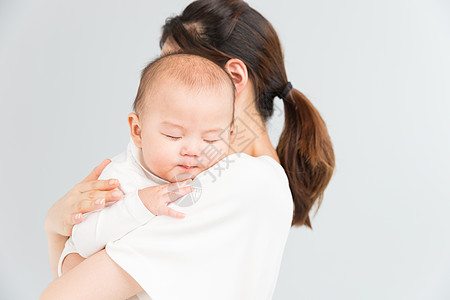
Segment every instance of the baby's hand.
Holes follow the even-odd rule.
[[[188,185],[188,184],[192,182],[192,178],[184,181],[170,183],[158,186],[154,186],[145,188],[138,191],[138,194],[141,200],[148,210],[153,214],[157,216],[160,215],[166,215],[171,217],[180,218],[184,218],[185,214],[174,210],[167,206],[172,202],[193,191],[193,187]]]

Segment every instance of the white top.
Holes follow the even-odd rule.
[[[137,299],[168,300],[236,299],[251,300],[271,299],[274,291],[285,245],[291,225],[294,207],[287,177],[282,167],[269,156],[253,157],[243,153],[236,153],[225,158],[209,169],[199,174],[191,184],[197,187],[196,191],[170,204],[169,207],[187,214],[183,220],[165,216],[143,218],[136,222],[142,222],[131,231],[125,226],[128,233],[119,239],[113,239],[106,244],[106,250],[109,256],[138,282],[145,291],[136,296]],[[120,211],[129,218],[134,214],[118,208],[117,215],[123,217]],[[110,211],[123,200],[109,208]],[[103,222],[100,217],[98,223]]]

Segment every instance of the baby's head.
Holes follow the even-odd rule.
[[[135,113],[130,113],[128,117],[132,138],[136,146],[142,149],[145,166],[153,173],[163,179],[172,182],[194,177],[213,165],[228,154],[229,141],[233,123],[235,90],[232,79],[226,71],[212,61],[199,56],[187,54],[171,54],[159,58],[152,62],[143,70],[137,95],[133,106]]]

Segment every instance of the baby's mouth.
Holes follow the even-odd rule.
[[[198,168],[198,166],[194,166],[182,165],[177,165],[180,167],[186,170],[191,170],[197,168]]]

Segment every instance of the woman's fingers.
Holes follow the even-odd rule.
[[[82,193],[89,191],[96,190],[106,191],[111,190],[119,186],[119,181],[116,179],[109,179],[105,180],[95,180],[86,182],[82,182],[76,185],[77,190]]]
[[[78,203],[77,212],[85,213],[88,212],[99,209],[104,207],[106,202],[114,202],[120,200],[123,195],[122,191],[116,190],[111,191],[91,191],[83,193],[79,196],[81,200]]]
[[[72,229],[75,224],[80,223],[83,219],[82,215],[81,213],[78,213],[74,214],[68,215],[64,218],[63,223],[63,231],[67,233],[67,236],[71,236]]]
[[[93,211],[99,209],[103,208],[105,205],[105,199],[103,198],[98,198],[94,200],[82,200],[82,201],[78,203],[77,212],[80,213],[85,213]]]
[[[105,168],[112,160],[107,159],[92,170],[90,174],[56,202],[52,206],[47,214],[45,222],[45,230],[48,232],[55,233],[64,236],[70,236],[71,234],[73,225],[81,222],[83,219],[82,213],[102,208],[104,203],[95,204],[95,201],[100,197],[106,201],[115,201],[120,199],[121,196],[115,198],[111,191],[119,186],[118,181],[111,185],[108,180],[96,181]],[[106,191],[103,195],[84,194],[87,192],[93,190]]]
[[[83,216],[82,213],[77,213],[72,215],[71,222],[72,222],[71,225],[74,225],[81,222],[83,220]]]
[[[112,161],[109,159],[105,159],[102,163],[93,169],[93,171],[81,182],[86,182],[98,179],[98,178],[103,171],[103,169]]]

